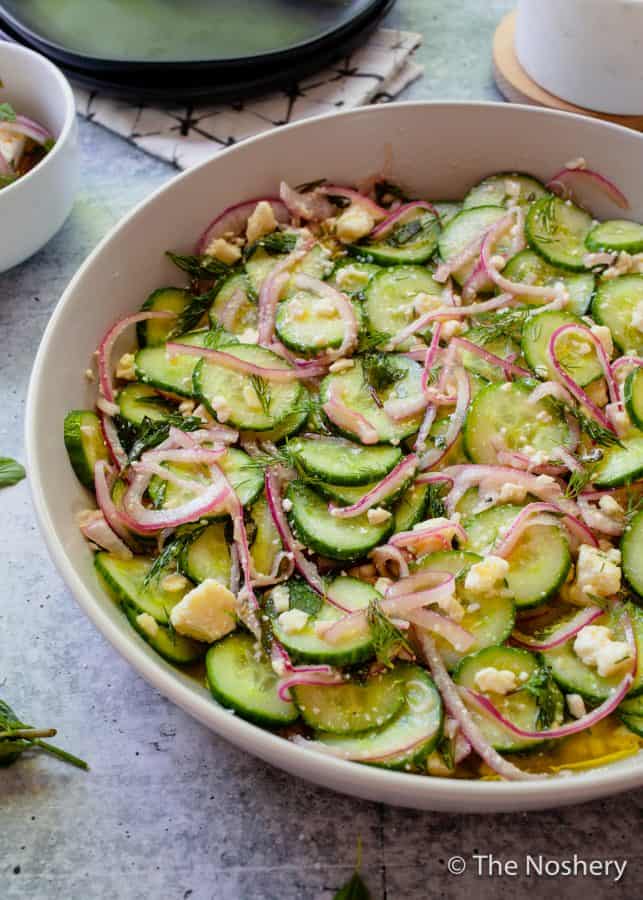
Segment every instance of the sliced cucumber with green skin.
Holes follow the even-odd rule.
[[[470,190],[463,201],[464,209],[489,205],[506,207],[511,203],[517,203],[524,207],[549,193],[543,184],[532,176],[520,173],[509,173],[499,173],[488,176]],[[519,189],[516,193],[516,185]]]
[[[569,295],[568,311],[577,315],[584,315],[589,308],[595,289],[595,277],[592,272],[572,273],[552,266],[533,250],[525,248],[508,261],[502,272],[504,277],[514,282],[522,282],[537,286],[547,286],[562,282]],[[526,295],[517,295],[517,301],[526,305],[541,305],[546,301]]]
[[[443,261],[448,263],[459,255],[470,243],[479,238],[497,221],[504,217],[508,212],[501,206],[490,205],[464,209],[454,217],[443,230],[439,240],[439,253]],[[453,277],[461,286],[471,273],[476,263],[477,257],[453,272]],[[502,252],[504,245],[501,238],[495,245],[498,252]]]
[[[472,351],[461,349],[460,357],[465,368],[470,372],[488,381],[506,381],[502,368],[489,362]],[[475,340],[475,334],[466,334],[465,338],[473,343],[482,346],[486,350],[503,359],[511,356],[515,363],[520,351],[519,347],[510,336],[501,336],[489,341]]]
[[[585,325],[578,317],[569,312],[552,310],[540,312],[528,317],[523,327],[522,340],[522,353],[528,365],[536,375],[544,380],[556,380],[558,376],[548,357],[548,348],[551,336],[559,327],[568,324]],[[563,369],[582,387],[601,377],[603,372],[593,343],[577,331],[561,335],[556,344],[556,355]]]
[[[592,303],[591,314],[597,322],[609,328],[615,344],[624,354],[643,355],[643,332],[632,325],[637,308],[643,303],[643,274],[632,274],[606,280],[600,282]]]
[[[378,241],[366,241],[360,244],[351,245],[347,248],[349,253],[363,260],[385,266],[394,266],[406,264],[421,264],[427,262],[436,250],[441,227],[439,217],[422,207],[418,207],[414,210],[410,210],[404,217],[404,221],[393,227],[386,237]]]
[[[331,274],[334,265],[329,252],[325,247],[320,244],[315,244],[301,260],[293,267],[291,279],[285,289],[285,296],[287,297],[299,290],[295,283],[297,274],[304,274],[319,280],[324,280],[327,276]]]
[[[141,611],[130,603],[124,603],[123,608],[129,622],[137,632],[157,653],[169,662],[178,665],[188,665],[201,659],[205,654],[207,645],[178,634],[175,630],[157,623],[156,633],[151,634],[142,627],[138,620]]]
[[[571,203],[549,194],[532,204],[527,213],[525,224],[525,232],[530,246],[548,262],[553,265],[571,271],[584,271],[586,267],[583,261],[586,251],[585,240],[593,225],[592,217],[588,213]]]
[[[255,528],[255,532],[250,551],[255,570],[262,574],[270,574],[273,570],[273,566],[277,555],[282,549],[282,544],[266,499],[262,496],[250,507],[250,517]]]
[[[194,481],[196,491],[190,491],[170,481],[164,481],[158,474],[152,477],[148,490],[157,508],[171,509],[179,507],[192,497],[202,486],[211,483],[211,477],[207,466],[194,464],[164,463],[168,470],[187,480]],[[235,491],[243,507],[255,501],[263,489],[263,472],[245,452],[234,447],[230,447],[217,463]],[[207,518],[220,518],[220,514],[215,512]]]
[[[393,517],[380,525],[371,525],[365,513],[349,519],[335,518],[329,511],[327,501],[310,488],[299,482],[292,482],[287,488],[287,496],[293,505],[289,516],[300,540],[314,551],[332,559],[352,561],[364,556],[387,538],[393,527]]]
[[[297,290],[278,304],[276,316],[276,333],[283,344],[295,352],[305,355],[317,354],[324,350],[338,348],[342,343],[346,330],[346,324],[335,307],[323,296],[302,290]],[[353,303],[353,310],[359,326],[362,316],[361,309]]]
[[[522,380],[500,384],[491,384],[481,390],[473,400],[464,427],[464,450],[473,462],[481,464],[497,464],[498,444],[510,451],[524,452],[527,447],[550,454],[557,448],[566,447],[573,448],[574,440],[564,416],[546,397],[532,404],[530,396],[535,384]]]
[[[421,311],[416,310],[414,304],[418,295],[423,294],[436,298],[436,308],[439,304],[445,287],[436,282],[429,271],[424,267],[407,265],[400,265],[380,272],[371,281],[365,293],[366,297],[365,308],[369,331],[376,334],[381,333],[390,337],[395,335],[419,316]]]
[[[245,272],[247,277],[249,290],[251,299],[258,299],[259,294],[264,281],[276,265],[285,258],[285,254],[270,254],[264,249],[260,247],[245,261]]]
[[[606,251],[627,252],[631,254],[635,254],[643,251],[643,224],[627,220],[607,220],[596,225],[588,234],[586,240],[586,246],[589,251],[594,252]]]
[[[167,287],[153,291],[143,305],[141,310],[168,311],[180,315],[189,305],[193,297],[189,291],[174,287]],[[155,347],[164,344],[170,334],[176,326],[176,319],[152,319],[137,323],[137,336],[139,347]]]
[[[81,483],[90,490],[94,488],[94,468],[97,461],[109,458],[109,453],[105,443],[99,418],[92,410],[73,410],[66,415],[64,422],[64,443],[74,472]]]
[[[431,494],[431,484],[411,484],[393,505],[394,533],[411,530],[415,524],[425,519],[428,505]]]
[[[557,525],[538,524],[528,527],[507,559],[510,566],[505,581],[518,609],[541,605],[557,592],[567,578],[572,563],[568,540],[562,528]],[[465,549],[487,556],[521,511],[521,507],[512,505],[500,505],[484,511],[463,522],[468,538]]]
[[[219,398],[223,398],[229,416],[224,417],[226,424],[246,430],[265,431],[275,428],[280,422],[295,411],[302,398],[302,388],[298,381],[279,383],[263,378],[266,385],[267,411],[255,400],[257,396],[252,378],[203,359],[196,364],[193,377],[194,389],[210,413],[216,418]],[[265,368],[289,369],[289,365],[284,359],[273,352],[257,346],[241,344],[226,347],[226,353]],[[248,392],[253,402],[248,403]]]
[[[183,355],[168,357],[165,345],[150,347],[144,347],[135,354],[135,366],[137,378],[141,381],[167,392],[190,398],[195,396],[193,384],[193,372],[199,360],[193,356]],[[188,333],[175,339],[178,343],[202,347],[206,345],[207,336],[210,332],[206,330],[201,330]]]
[[[442,734],[443,716],[442,700],[432,680],[426,671],[415,665],[398,665],[392,672],[402,679],[405,701],[398,715],[382,727],[357,735],[338,735],[321,732],[317,735],[317,739],[334,750],[349,755],[359,754],[364,762],[390,769],[411,770],[422,765],[437,744]]]
[[[573,650],[574,638],[564,644],[543,653],[543,657],[553,676],[564,691],[578,693],[589,701],[599,703],[607,699],[624,677],[624,670],[607,677],[600,676],[595,668],[585,665]],[[633,685],[627,697],[633,697],[643,693],[643,662],[640,652],[643,648],[643,611],[629,602],[627,606],[632,622],[635,638],[639,651],[637,670]],[[614,640],[624,640],[623,630],[615,614],[611,613],[603,616],[596,620],[592,625],[602,625],[612,629]]]
[[[463,659],[453,676],[456,684],[477,692],[481,692],[476,682],[476,677],[481,670],[489,667],[514,673],[517,685],[524,683],[541,668],[541,662],[536,655],[526,650],[502,646],[486,648]],[[515,725],[526,730],[543,730],[539,724],[540,709],[535,696],[527,690],[518,689],[505,695],[492,692],[486,694],[503,716]],[[498,722],[471,706],[469,712],[489,743],[500,752],[510,753],[532,749],[543,742],[539,740],[518,738],[510,733]],[[553,686],[556,696],[555,701],[556,717],[548,727],[555,727],[562,722],[564,710],[563,695]]]
[[[364,485],[370,482],[382,480],[400,461],[402,454],[400,448],[383,445],[366,447],[356,443],[339,441],[332,439],[300,437],[290,441],[289,448],[305,471],[309,474],[331,483],[347,485]]]
[[[643,477],[643,434],[636,433],[630,437],[626,437],[621,440],[621,446],[615,445],[602,450],[603,456],[594,469],[593,485],[598,488],[612,488],[630,484]]]
[[[277,443],[301,430],[308,418],[311,404],[311,399],[307,390],[302,386],[300,396],[296,408],[272,429],[262,431],[240,430],[240,442],[246,442],[267,441]]]
[[[185,547],[178,561],[180,571],[194,582],[198,584],[208,579],[213,579],[227,587],[230,586],[231,561],[230,550],[226,537],[224,523],[214,523],[209,525],[200,535]]]
[[[621,720],[629,730],[640,737],[643,737],[643,696],[640,695],[634,698],[626,700],[619,705],[617,712]]]
[[[629,585],[639,596],[643,597],[643,511],[638,511],[626,527],[620,545],[622,556],[622,572]]]
[[[278,679],[266,657],[258,653],[255,639],[247,633],[235,632],[217,643],[208,650],[206,657],[206,672],[208,685],[214,698],[222,705],[233,710],[243,718],[260,725],[271,727],[280,727],[291,724],[298,718],[298,712],[294,703],[281,700],[278,693]]]
[[[247,329],[257,327],[258,314],[256,302],[251,296],[249,282],[245,273],[235,273],[226,279],[217,293],[209,312],[209,317],[212,328],[224,324],[228,331],[234,334],[239,334]],[[234,304],[235,310],[233,317],[226,316],[224,321],[224,313],[231,300]]]
[[[379,482],[372,482],[366,485],[351,486],[347,485],[336,485],[326,482],[314,481],[314,487],[316,491],[329,500],[342,505],[351,505],[362,499],[366,493],[377,485]],[[383,501],[379,504],[381,506],[388,505],[392,502],[392,498],[387,498],[388,504]]]
[[[468,652],[473,653],[486,647],[499,645],[509,638],[514,626],[515,618],[515,605],[512,599],[499,592],[486,596],[475,595],[465,590],[461,579],[456,584],[457,596],[465,611],[462,620],[458,623],[473,635],[474,642]],[[460,551],[441,551],[424,556],[412,568],[414,572],[423,570],[448,572],[457,577],[463,573],[472,565],[480,561],[482,557],[475,553]],[[437,635],[434,638],[447,668],[452,671],[466,655],[456,651],[448,641]]]
[[[367,660],[374,655],[373,641],[370,632],[361,630],[356,634],[347,634],[340,640],[331,643],[318,634],[315,627],[318,622],[331,623],[338,621],[346,615],[345,609],[353,610],[366,609],[371,601],[381,599],[380,594],[370,585],[357,579],[345,576],[338,576],[327,587],[328,595],[343,607],[341,608],[323,600],[317,599],[318,609],[310,617],[303,629],[294,633],[290,633],[284,630],[279,621],[279,615],[272,613],[272,632],[296,662],[322,663],[339,666],[352,665]],[[290,607],[294,608],[295,601],[294,587],[301,582],[289,582],[288,588],[290,592]]]
[[[458,201],[437,201],[432,204],[438,213],[443,229],[462,209],[462,204]]]
[[[164,398],[151,386],[138,382],[134,382],[129,384],[118,393],[117,400],[120,410],[120,416],[134,425],[140,425],[145,417],[153,421],[162,421],[171,413],[177,413],[176,405]]]
[[[329,283],[349,296],[362,298],[372,278],[378,273],[382,271],[380,266],[371,263],[361,262],[352,258],[344,258],[337,262],[328,280]]]
[[[293,689],[294,699],[303,720],[311,727],[318,731],[339,734],[354,734],[382,727],[392,720],[400,711],[405,701],[404,681],[395,670],[373,676],[364,682],[351,681],[336,685],[301,685]]]
[[[627,411],[632,422],[637,428],[643,429],[643,369],[636,367],[627,377],[625,382],[623,394]]]
[[[163,589],[157,579],[146,587],[145,578],[153,565],[153,559],[141,556],[137,556],[130,559],[122,559],[101,551],[94,556],[95,569],[117,601],[136,607],[139,613],[148,613],[160,624],[167,625],[169,613],[191,587],[190,585],[179,590],[170,592]]]
[[[364,417],[376,431],[380,443],[392,443],[397,444],[417,431],[422,421],[422,413],[399,422],[393,421],[375,401],[369,392],[361,359],[356,359],[353,368],[343,372],[330,374],[324,378],[320,387],[320,396],[322,405],[327,402],[332,391],[344,404]],[[402,373],[402,378],[378,393],[382,403],[391,400],[417,396],[421,389],[422,368],[419,363],[401,355],[391,354],[386,356],[391,366]],[[356,435],[352,434],[333,425],[339,431],[349,438],[355,439]]]

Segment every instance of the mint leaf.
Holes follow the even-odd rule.
[[[0,121],[14,122],[16,119],[16,115],[15,111],[9,103],[5,102],[0,104]]]
[[[26,472],[23,466],[13,459],[6,457],[0,457],[0,487],[8,487],[16,484],[26,477]]]

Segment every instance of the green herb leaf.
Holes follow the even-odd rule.
[[[8,175],[0,175],[0,189],[7,186],[11,184],[17,180],[18,176],[10,174]]]
[[[283,254],[288,254],[294,250],[299,236],[291,232],[282,232],[276,231],[261,238],[247,248],[244,255],[246,259],[251,257],[257,249],[262,248],[270,255]]]
[[[591,483],[594,472],[593,467],[589,467],[573,471],[570,476],[569,481],[565,490],[565,496],[570,499],[574,499]]]
[[[14,485],[18,483],[26,477],[26,472],[23,466],[13,459],[6,457],[0,457],[0,488]]]
[[[185,549],[194,541],[198,538],[207,526],[207,523],[193,529],[173,536],[164,546],[160,554],[155,558],[151,567],[144,579],[143,584],[144,588],[148,587],[153,583],[159,580],[161,574],[171,567],[179,558]]]
[[[195,431],[204,426],[200,418],[194,416],[184,417],[177,413],[168,415],[164,420],[154,421],[146,416],[138,426],[132,426],[131,423],[124,422],[121,417],[116,417],[117,430],[128,455],[129,462],[135,461],[146,451],[159,445],[169,437],[170,427],[176,427],[187,432]]]
[[[387,617],[382,610],[378,599],[373,599],[369,604],[367,611],[367,620],[369,625],[377,660],[388,668],[392,668],[394,658],[402,648],[413,655],[412,648],[402,633]]]
[[[430,483],[427,485],[428,491],[425,519],[439,518],[445,516],[446,512],[446,508],[444,503],[443,496],[445,485],[438,483]]]
[[[440,740],[436,748],[438,753],[444,764],[449,770],[453,770],[455,767],[453,742],[445,734]]]
[[[87,763],[72,754],[46,742],[41,738],[56,735],[56,729],[37,729],[19,720],[16,714],[5,701],[0,700],[0,766],[7,766],[17,761],[23,751],[30,749],[37,748],[79,768],[88,769]]]
[[[366,353],[362,360],[362,367],[367,384],[378,394],[404,378],[406,372],[399,367],[391,356],[377,353]]]
[[[263,413],[267,416],[270,414],[271,391],[268,382],[260,376],[256,375],[251,375],[250,380],[260,402]]]
[[[16,122],[16,113],[12,106],[8,102],[0,103],[0,121],[12,122]]]
[[[305,582],[301,580],[291,580],[288,585],[289,589],[289,609],[297,609],[305,612],[310,616],[316,616],[321,608],[323,602],[322,597],[318,594]]]
[[[538,728],[545,729],[550,727],[556,718],[559,706],[560,693],[552,676],[548,669],[543,666],[534,671],[528,680],[519,688],[526,691],[534,697],[539,707],[537,722]]]
[[[207,255],[198,256],[196,255],[186,255],[176,254],[170,251],[166,251],[166,254],[177,267],[183,271],[187,272],[193,280],[210,280],[214,279],[221,280],[227,277],[232,270],[232,267],[225,264],[214,257]]]
[[[474,324],[467,334],[467,339],[480,346],[500,338],[507,338],[516,342],[520,343],[525,322],[529,314],[529,310],[521,309],[510,309],[492,313],[483,314],[476,319]]]
[[[393,229],[386,239],[386,243],[395,247],[402,247],[411,242],[418,242],[422,240],[427,240],[433,230],[439,228],[439,221],[431,212],[420,216],[405,223],[399,225]]]
[[[334,900],[370,900],[371,896],[366,886],[359,873],[355,871],[349,880],[334,896]]]
[[[212,290],[203,294],[192,296],[188,304],[177,317],[175,324],[168,336],[168,340],[192,330],[197,326],[214,301],[216,290]]]
[[[573,412],[582,431],[590,437],[597,445],[605,448],[613,446],[623,447],[622,443],[616,434],[610,430],[606,429],[592,418],[588,416],[578,407]]]

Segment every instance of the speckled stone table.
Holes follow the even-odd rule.
[[[59,726],[61,743],[92,762],[89,775],[45,758],[32,758],[0,773],[0,899],[12,900],[328,900],[351,873],[358,835],[363,844],[363,873],[376,900],[422,900],[429,897],[472,897],[483,900],[507,894],[519,897],[630,898],[639,895],[641,792],[562,811],[481,817],[418,813],[350,799],[296,780],[226,744],[161,697],[129,668],[80,612],[48,558],[37,532],[27,482],[0,494],[0,690],[31,721]],[[97,242],[126,211],[173,175],[173,170],[92,124],[81,124],[83,177],[75,210],[59,235],[31,261],[0,278],[0,454],[23,458],[23,409],[31,364],[45,324],[70,277]],[[425,77],[406,92],[409,98],[499,99],[492,82],[490,54],[493,26],[512,4],[499,0],[401,0],[390,23],[424,32]],[[527,853],[558,857],[629,858],[628,870],[620,883],[588,878],[478,877],[470,862],[473,853],[523,861]],[[446,861],[456,853],[470,860],[466,874],[449,875]]]

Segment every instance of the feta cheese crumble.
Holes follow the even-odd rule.
[[[466,575],[464,584],[465,590],[478,594],[487,594],[500,587],[509,569],[509,563],[501,557],[490,555],[485,559],[472,565]]]
[[[170,618],[172,624],[178,633],[197,640],[210,643],[221,638],[236,628],[238,604],[237,598],[228,588],[210,577],[187,593],[171,611]]]
[[[515,673],[509,670],[503,670],[492,667],[485,667],[477,672],[474,679],[475,684],[478,689],[484,692],[490,692],[505,695],[511,691],[515,690],[517,686],[517,681]]]
[[[612,631],[609,627],[589,625],[580,630],[575,639],[573,647],[575,653],[585,665],[596,668],[600,676],[607,677],[618,672],[624,664],[630,661],[631,654],[628,642],[612,640]]]

